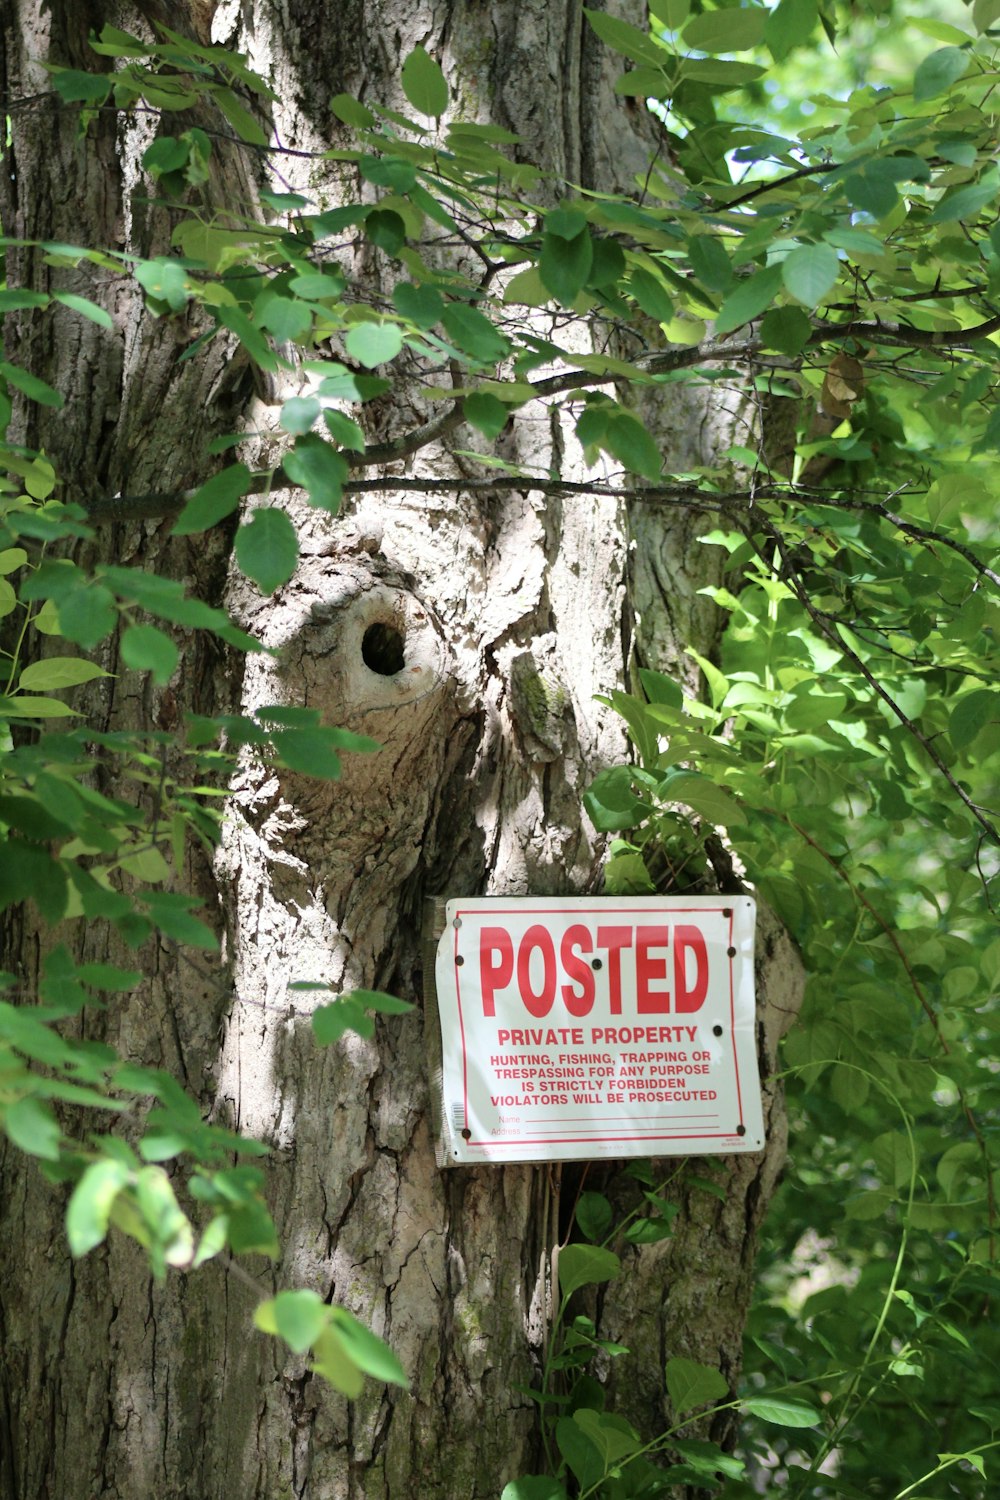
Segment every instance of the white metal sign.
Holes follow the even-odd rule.
[[[437,950],[436,981],[442,1040],[442,1142],[446,1159],[458,1164],[569,1160],[759,1151],[764,1143],[754,1030],[754,902],[746,897],[476,898],[450,900]]]

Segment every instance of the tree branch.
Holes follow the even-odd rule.
[[[1000,588],[1000,574],[977,558],[968,546],[935,530],[908,521],[896,515],[883,504],[876,502],[856,502],[844,501],[845,508],[862,509],[881,516],[893,524],[906,535],[929,545],[941,545],[954,551],[964,559],[982,576]]]
[[[819,631],[837,651],[848,659],[876,694],[919,745],[992,843],[1000,846],[1000,832],[959,783],[930,740],[899,706],[863,660],[847,643],[821,611],[816,608],[803,581],[792,563],[785,541],[779,530],[762,516],[758,516],[757,523],[773,542],[783,564],[782,576]]]
[[[1000,330],[1000,314],[970,328],[941,331],[924,330],[911,325],[852,321],[841,324],[822,322],[817,324],[808,342],[810,346],[823,342],[834,336],[858,338],[876,343],[908,348],[966,348],[970,343],[987,337]]]
[[[778,190],[802,178],[838,170],[839,163],[825,162],[801,167],[781,177],[759,183],[741,195],[722,205],[727,211],[740,206],[768,192]]]
[[[939,531],[904,520],[883,503],[772,484],[758,484],[752,489],[705,490],[685,483],[639,484],[632,488],[531,476],[497,475],[435,479],[398,475],[346,480],[342,491],[347,496],[392,491],[422,495],[536,493],[550,498],[579,497],[633,503],[657,503],[716,513],[735,511],[745,514],[758,502],[766,500],[812,505],[829,509],[862,511],[882,518],[925,546],[940,545],[955,551],[981,577],[1000,589],[1000,574],[980,560],[969,547]],[[88,519],[98,525],[130,520],[163,519],[177,514],[198,491],[186,490],[101,497],[85,506]],[[265,494],[274,484],[273,474],[269,471],[253,475],[247,494]]]

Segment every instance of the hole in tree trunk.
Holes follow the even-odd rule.
[[[362,641],[361,652],[364,663],[374,673],[384,676],[393,676],[404,668],[404,637],[394,624],[380,622],[370,626],[365,632]]]

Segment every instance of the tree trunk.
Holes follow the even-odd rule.
[[[106,651],[115,678],[86,690],[97,725],[176,727],[184,712],[246,711],[263,703],[305,704],[382,744],[379,754],[350,756],[335,785],[246,766],[236,779],[217,865],[192,852],[188,879],[223,933],[225,961],[210,970],[164,942],[146,945],[143,987],[87,1025],[132,1060],[173,1070],[214,1116],[270,1143],[269,1195],[284,1249],[280,1265],[248,1260],[249,1279],[218,1263],[155,1287],[136,1246],[120,1237],[74,1264],[62,1234],[63,1196],[4,1145],[1,1211],[2,1500],[85,1496],[337,1500],[495,1500],[508,1478],[540,1467],[535,1406],[517,1390],[537,1380],[553,1245],[566,1233],[580,1171],[521,1167],[437,1170],[429,1127],[421,977],[423,904],[427,895],[578,893],[600,889],[601,845],[580,810],[588,778],[627,752],[619,723],[593,696],[626,684],[637,661],[691,679],[684,647],[712,655],[721,621],[698,589],[710,582],[713,550],[696,545],[698,518],[592,499],[544,501],[537,492],[426,498],[393,491],[393,474],[456,475],[463,461],[438,446],[385,473],[385,488],[336,521],[282,495],[303,536],[301,565],[288,586],[266,600],[229,569],[226,527],[190,542],[153,523],[112,526],[89,553],[166,572],[230,611],[277,655],[224,660],[189,633],[175,681],[158,693]],[[169,22],[241,47],[277,89],[276,137],[286,148],[321,151],[337,140],[328,97],[341,91],[399,106],[398,67],[417,42],[441,61],[465,116],[508,125],[559,178],[608,190],[629,185],[648,159],[653,124],[610,90],[618,70],[586,24],[579,0],[443,0],[438,4],[267,0],[167,7]],[[193,330],[147,316],[137,285],[92,266],[66,272],[28,251],[9,256],[11,284],[80,291],[114,311],[115,335],[61,314],[42,325],[11,319],[14,355],[66,394],[64,414],[33,407],[22,440],[51,453],[72,497],[200,483],[210,472],[207,442],[244,420],[265,448],[284,389],[253,399],[245,367],[217,339],[197,359],[176,363]],[[758,985],[768,1150],[724,1162],[725,1201],[679,1182],[675,1237],[625,1255],[625,1272],[600,1301],[601,1332],[633,1349],[611,1374],[614,1404],[649,1437],[668,1423],[663,1360],[685,1354],[737,1375],[759,1226],[784,1155],[783,1114],[773,1073],[776,1041],[798,1002],[798,968],[786,939],[762,917]],[[81,142],[74,114],[46,100],[17,111],[2,189],[5,233],[164,254],[171,231],[136,163],[154,127],[103,112]],[[256,1299],[301,1284],[345,1305],[390,1342],[412,1381],[409,1393],[373,1384],[349,1404],[251,1326]],[[3,95],[17,101],[48,89],[44,60],[97,71],[85,35],[108,19],[141,34],[157,7],[53,6],[20,0],[6,20]],[[411,1015],[380,1021],[375,1037],[317,1049],[308,1024],[312,994],[288,989],[292,979],[385,989],[418,1003]],[[709,408],[675,386],[644,414],[680,463],[712,463],[748,420],[738,394]],[[539,403],[509,437],[509,456],[584,475],[570,430]],[[522,659],[567,690],[542,730],[518,710],[514,663]],[[10,927],[8,960],[29,996],[46,943],[23,913]],[[260,166],[237,150],[216,152],[218,202],[247,201]],[[328,203],[358,190],[291,156],[277,158],[284,178]],[[375,412],[370,441],[413,427],[423,416],[417,396]],[[96,930],[60,935],[88,957],[124,961],[112,939]],[[587,1177],[627,1191],[606,1166]]]

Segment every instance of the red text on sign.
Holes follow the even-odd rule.
[[[496,1016],[496,995],[515,982],[520,1000],[529,1015],[540,1020],[549,1014],[558,999],[572,1017],[586,1016],[594,1007],[599,973],[606,965],[608,1002],[611,1015],[622,1015],[623,991],[634,995],[638,1015],[689,1014],[700,1010],[706,998],[709,980],[708,950],[702,930],[691,924],[598,925],[595,933],[582,923],[567,927],[557,949],[551,932],[541,924],[530,925],[516,945],[512,933],[499,925],[480,929],[480,977],[484,1016]]]

